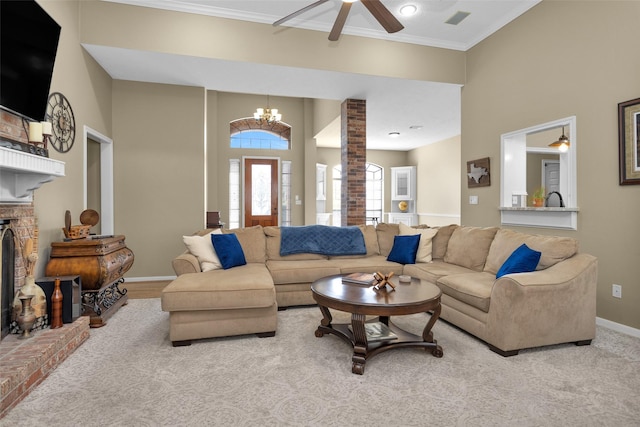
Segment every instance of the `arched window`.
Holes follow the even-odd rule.
[[[379,222],[383,222],[383,199],[384,177],[382,166],[367,162],[365,167],[366,179],[366,223],[375,225]],[[333,215],[333,225],[340,225],[341,211],[341,165],[333,167],[333,205],[332,209]]]
[[[291,148],[291,127],[283,122],[269,123],[263,122],[259,122],[252,118],[244,118],[230,122],[230,148],[255,149],[288,150]]]

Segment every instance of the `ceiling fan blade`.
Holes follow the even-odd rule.
[[[315,2],[286,16],[276,21],[271,25],[275,26],[278,26],[287,21],[307,11],[328,1],[329,0],[319,0]]]
[[[341,8],[330,33],[328,39],[331,41],[337,41],[339,38],[348,16],[352,3],[348,2],[343,2]]]
[[[381,2],[380,0],[361,0],[363,4],[382,26],[388,33],[394,33],[399,31],[405,28]]]

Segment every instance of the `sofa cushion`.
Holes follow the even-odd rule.
[[[235,234],[211,234],[211,240],[222,265],[222,268],[226,270],[235,267],[247,264],[243,250]]]
[[[420,235],[399,235],[394,237],[394,244],[390,253],[387,259],[389,261],[397,262],[403,264],[414,264],[416,261],[416,255],[420,241]]]
[[[436,235],[432,238],[432,259],[443,259],[446,252],[449,240],[454,230],[459,227],[457,224],[453,224],[445,226],[434,227],[437,231]]]
[[[378,240],[380,255],[387,257],[391,251],[394,241],[394,237],[399,234],[399,224],[378,223],[376,227],[376,231]]]
[[[476,272],[472,273],[455,274],[442,277],[436,282],[444,294],[448,295],[457,300],[463,302],[484,312],[488,312],[490,304],[490,299],[493,286],[496,279],[494,275],[486,272]]]
[[[358,272],[370,273],[379,272],[386,274],[392,272],[397,275],[403,274],[403,265],[395,262],[388,261],[386,257],[381,255],[375,255],[370,257],[346,260],[336,259],[331,259],[330,261],[332,265],[337,266],[342,274],[346,274]]]
[[[439,230],[432,228],[425,228],[419,229],[405,225],[404,223],[400,223],[399,226],[400,235],[413,235],[420,234],[420,240],[416,257],[415,262],[432,262],[432,239]]]
[[[266,238],[262,226],[258,225],[256,226],[227,230],[223,230],[223,233],[227,234],[232,233],[236,235],[244,253],[247,263],[264,263],[266,260]]]
[[[201,271],[208,271],[223,268],[213,246],[211,238],[211,234],[220,234],[223,232],[219,229],[217,229],[202,235],[183,236],[183,241],[189,252],[197,257]]]
[[[371,225],[358,225],[363,235],[365,243],[366,250],[366,254],[360,255],[348,255],[330,256],[329,259],[347,259],[368,257],[370,256],[379,255],[380,253],[378,242],[378,238],[375,226]]]
[[[530,272],[535,271],[537,265],[540,259],[541,252],[530,249],[526,244],[523,244],[514,251],[500,268],[496,274],[496,278],[499,278],[507,274]]]
[[[162,310],[167,311],[183,311],[271,307],[275,301],[275,290],[273,281],[265,265],[258,263],[252,263],[227,270],[217,270],[200,273],[190,273],[179,276],[162,290]]]
[[[266,264],[275,284],[310,283],[320,278],[332,275],[340,274],[340,269],[328,260],[298,260],[294,261],[284,260],[268,260]]]
[[[536,270],[542,270],[550,267],[563,260],[571,257],[578,252],[578,243],[576,239],[568,237],[529,234],[507,229],[500,228],[496,234],[489,251],[484,269],[486,271],[495,274],[514,250],[524,243],[532,249],[541,252],[541,256]]]
[[[327,259],[327,256],[319,254],[307,253],[293,254],[284,256],[280,255],[281,229],[277,226],[264,227],[264,233],[266,237],[266,252],[268,260],[302,260]]]
[[[498,229],[497,227],[489,227],[485,228],[466,226],[460,226],[454,230],[449,240],[444,258],[445,262],[454,264],[469,268],[476,271],[482,271],[484,267],[491,244]]]
[[[440,277],[456,274],[470,273],[474,271],[458,265],[445,263],[442,259],[435,259],[430,263],[418,263],[409,265],[405,265],[402,274],[408,275],[417,278],[423,279],[435,284]]]

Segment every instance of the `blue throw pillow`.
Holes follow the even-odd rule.
[[[211,240],[222,266],[224,270],[237,266],[246,265],[246,260],[242,248],[235,234],[211,234]]]
[[[404,264],[415,264],[415,260],[421,236],[419,233],[415,235],[396,235],[394,238],[394,243],[391,251],[388,256],[387,260]]]
[[[514,273],[532,272],[536,268],[541,256],[541,252],[530,249],[526,244],[523,244],[515,250],[503,264],[497,273],[495,278],[499,278],[507,274]]]

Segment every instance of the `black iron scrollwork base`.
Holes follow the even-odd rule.
[[[104,287],[99,290],[87,291],[82,291],[82,299],[83,305],[88,309],[89,313],[93,313],[97,316],[102,316],[104,312],[108,311],[117,304],[126,296],[127,290],[118,288],[120,284],[124,283],[124,278],[121,278],[109,285]]]
[[[103,309],[108,309],[114,305],[119,299],[127,293],[127,289],[119,289],[119,285],[124,282],[124,278],[120,278],[119,280],[97,291],[83,291],[83,305],[93,310],[97,315],[101,315]]]

